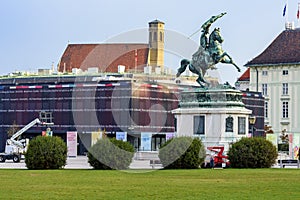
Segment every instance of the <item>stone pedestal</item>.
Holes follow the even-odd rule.
[[[229,145],[243,137],[248,137],[248,118],[252,111],[245,108],[244,104],[242,102],[242,92],[226,86],[219,86],[219,87],[208,89],[203,89],[201,88],[188,91],[183,91],[181,94],[181,98],[179,108],[172,111],[175,116],[177,122],[176,127],[177,127],[176,136],[187,136],[200,137],[206,147],[219,146],[224,146],[225,153],[229,149]]]

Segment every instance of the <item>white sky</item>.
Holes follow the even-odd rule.
[[[217,21],[214,26],[220,27],[224,40],[223,49],[230,54],[238,65],[245,71],[243,65],[258,55],[284,30],[285,20],[295,21],[295,25],[298,26],[296,15],[299,0],[288,0],[288,11],[285,19],[282,15],[286,0],[263,0],[241,1],[234,0],[218,1],[190,0],[181,1],[171,0],[153,0],[149,1],[135,0],[45,0],[10,0],[0,2],[0,16],[1,31],[0,44],[0,74],[6,74],[12,71],[33,70],[40,68],[50,68],[52,63],[57,64],[66,47],[68,42],[73,43],[101,43],[117,35],[138,29],[147,29],[149,21],[156,19],[165,22],[165,29],[176,32],[187,37],[193,33],[209,18],[222,12],[228,12],[225,16]],[[242,73],[237,73],[234,67],[218,65],[222,80],[233,83]],[[198,44],[199,34],[191,38]]]

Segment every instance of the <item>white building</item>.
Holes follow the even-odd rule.
[[[285,128],[288,133],[293,135],[293,143],[300,143],[300,29],[287,28],[259,55],[245,65],[250,68],[250,78],[249,87],[250,91],[255,91],[262,92],[265,98],[265,124],[271,126],[275,134],[279,135]],[[242,84],[237,81],[237,85]]]
[[[235,84],[236,88],[237,89],[243,91],[249,90],[250,78],[250,68],[246,68],[248,69],[240,76]]]

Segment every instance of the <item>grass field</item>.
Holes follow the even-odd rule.
[[[130,171],[131,173],[120,171],[75,170],[15,170],[8,170],[4,169],[0,171],[1,188],[0,189],[0,199],[112,199],[179,199],[177,200],[186,199],[299,199],[300,195],[300,170],[294,169],[236,169],[214,170],[210,169],[188,170],[160,170],[144,173],[140,173],[144,171]]]

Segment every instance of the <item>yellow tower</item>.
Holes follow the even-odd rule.
[[[149,22],[149,60],[148,64],[151,66],[153,71],[156,71],[156,68],[159,67],[162,75],[164,72],[164,22],[162,22],[158,20],[153,20],[155,21]]]

